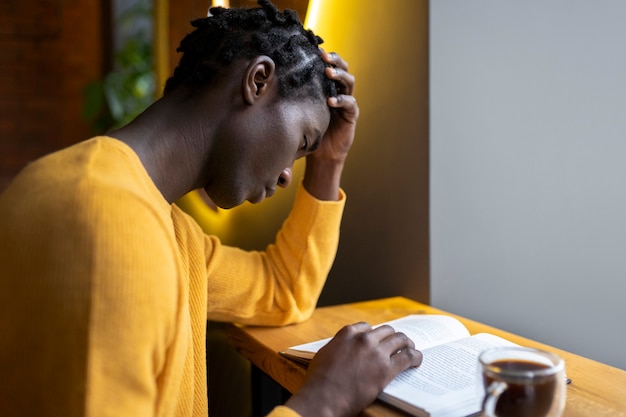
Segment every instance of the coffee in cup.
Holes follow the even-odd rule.
[[[552,353],[534,349],[519,347],[500,347],[487,350],[479,356],[479,365],[485,391],[485,398],[483,404],[483,412],[486,417],[561,417],[565,402],[565,369],[563,360]]]

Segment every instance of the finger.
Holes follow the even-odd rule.
[[[414,342],[403,333],[394,331],[394,332],[381,340],[381,345],[384,346],[385,350],[390,352],[390,356],[395,353],[407,348],[411,349],[415,348]]]
[[[383,343],[387,338],[395,334],[396,333],[395,329],[391,326],[387,324],[386,324],[375,327],[371,332],[370,332],[372,336],[376,338],[379,342],[379,343]]]
[[[355,82],[355,77],[350,73],[342,69],[336,68],[326,68],[325,73],[327,77],[335,81],[339,84],[339,93],[353,95]]]
[[[328,103],[331,107],[349,109],[358,107],[355,97],[351,95],[340,94],[333,97],[328,97]]]
[[[422,353],[415,349],[414,342],[403,333],[397,332],[386,337],[381,343],[386,351],[390,352],[390,359],[397,372],[399,372],[410,367],[416,367],[420,365],[422,361]]]
[[[353,324],[344,326],[336,335],[344,334],[349,335],[353,335],[359,333],[364,333],[368,332],[372,329],[371,325],[365,322],[358,322]]]
[[[356,100],[354,96],[348,95],[339,95],[337,96],[328,98],[327,102],[329,106],[333,108],[342,109],[341,113],[343,118],[348,121],[352,122],[356,122],[358,118],[359,114],[359,108]]]
[[[400,372],[409,368],[414,367],[418,367],[422,364],[423,356],[420,351],[413,348],[406,348],[399,351],[391,356],[391,361],[395,371],[399,373]]]
[[[335,52],[330,52],[322,51],[321,58],[322,56],[323,61],[331,65],[342,69],[346,72],[348,69],[348,64],[340,55]]]

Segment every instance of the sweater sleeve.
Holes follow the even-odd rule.
[[[290,408],[283,406],[279,406],[275,408],[266,416],[268,417],[300,417],[300,415]]]
[[[159,405],[157,376],[164,370],[167,350],[171,344],[179,294],[174,249],[171,241],[162,237],[167,226],[151,207],[121,191],[93,187],[87,180],[81,180],[77,186],[56,188],[54,192],[29,191],[29,183],[4,196],[10,203],[0,205],[0,215],[3,219],[0,260],[8,274],[0,282],[0,316],[12,320],[0,320],[2,339],[12,343],[0,343],[0,361],[4,383],[0,382],[0,399],[0,416],[7,407],[42,416],[154,416]],[[28,198],[12,198],[25,189]]]
[[[99,207],[98,212],[106,214],[93,222],[98,224],[92,249],[97,256],[91,261],[91,276],[98,278],[92,280],[90,293],[89,356],[86,378],[86,412],[93,416],[140,415],[153,416],[162,407],[162,388],[158,376],[168,372],[174,380],[179,375],[171,374],[168,361],[168,350],[175,351],[179,349],[174,340],[174,333],[184,290],[178,273],[173,242],[168,236],[172,234],[170,225],[142,200],[105,198],[100,200],[95,196],[93,204]]]
[[[276,237],[275,243],[271,244],[263,251],[244,251],[240,249],[221,245],[218,239],[209,236],[205,237],[208,280],[208,318],[217,321],[235,321],[246,324],[269,325],[282,325],[306,320],[313,312],[327,276],[334,261],[338,245],[341,218],[345,204],[345,194],[341,190],[340,201],[320,201],[311,196],[300,182],[293,208]]]

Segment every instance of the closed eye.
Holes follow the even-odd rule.
[[[319,146],[321,142],[322,138],[322,134],[319,130],[315,129],[316,137],[314,142],[311,146],[309,150],[311,151],[309,152],[314,152]]]

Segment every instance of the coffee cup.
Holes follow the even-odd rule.
[[[522,347],[499,347],[486,350],[479,357],[479,366],[485,391],[485,395],[483,403],[483,416],[488,417],[558,417],[562,415],[565,404],[566,392],[565,362],[558,356],[552,353],[540,350]]]

